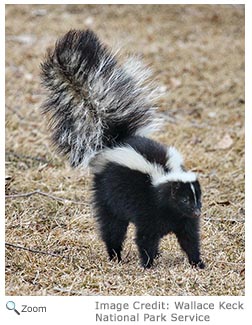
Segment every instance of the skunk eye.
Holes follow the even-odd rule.
[[[181,200],[182,203],[189,203],[190,199],[189,201],[189,197],[183,197]]]

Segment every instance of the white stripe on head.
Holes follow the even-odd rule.
[[[193,184],[191,183],[190,182],[190,186],[193,193],[195,203],[195,207],[197,205],[197,201],[195,189]]]
[[[195,173],[191,172],[186,172],[183,171],[179,172],[171,172],[166,174],[153,182],[153,185],[157,186],[164,183],[171,182],[180,182],[184,183],[193,182],[197,180],[197,176]]]

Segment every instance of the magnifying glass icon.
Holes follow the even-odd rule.
[[[9,310],[13,310],[19,315],[21,314],[16,310],[15,305],[16,304],[12,301],[8,301],[6,304],[6,308]]]

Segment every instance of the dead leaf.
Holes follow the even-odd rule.
[[[84,22],[86,26],[92,26],[94,23],[94,18],[91,16],[90,16],[86,18]]]
[[[216,201],[217,204],[220,205],[226,206],[231,204],[229,200],[224,200],[222,201]]]
[[[35,35],[36,34],[18,34],[20,35],[8,36],[7,35],[7,39],[12,41],[17,42],[21,44],[28,45],[32,45],[36,42],[37,38]]]
[[[177,79],[178,78],[171,77],[170,80],[170,84],[173,89],[179,87],[181,84],[181,80]]]
[[[212,111],[208,113],[208,117],[213,118],[215,118],[217,115],[217,113],[213,111]]]
[[[233,143],[233,140],[229,134],[225,134],[223,138],[218,142],[215,148],[216,149],[227,149],[231,147]]]
[[[48,11],[45,9],[34,9],[36,10],[32,10],[31,15],[34,16],[43,16],[47,15]]]

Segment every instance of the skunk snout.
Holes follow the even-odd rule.
[[[200,217],[201,213],[201,209],[198,208],[194,210],[193,213],[193,217],[197,218]]]

